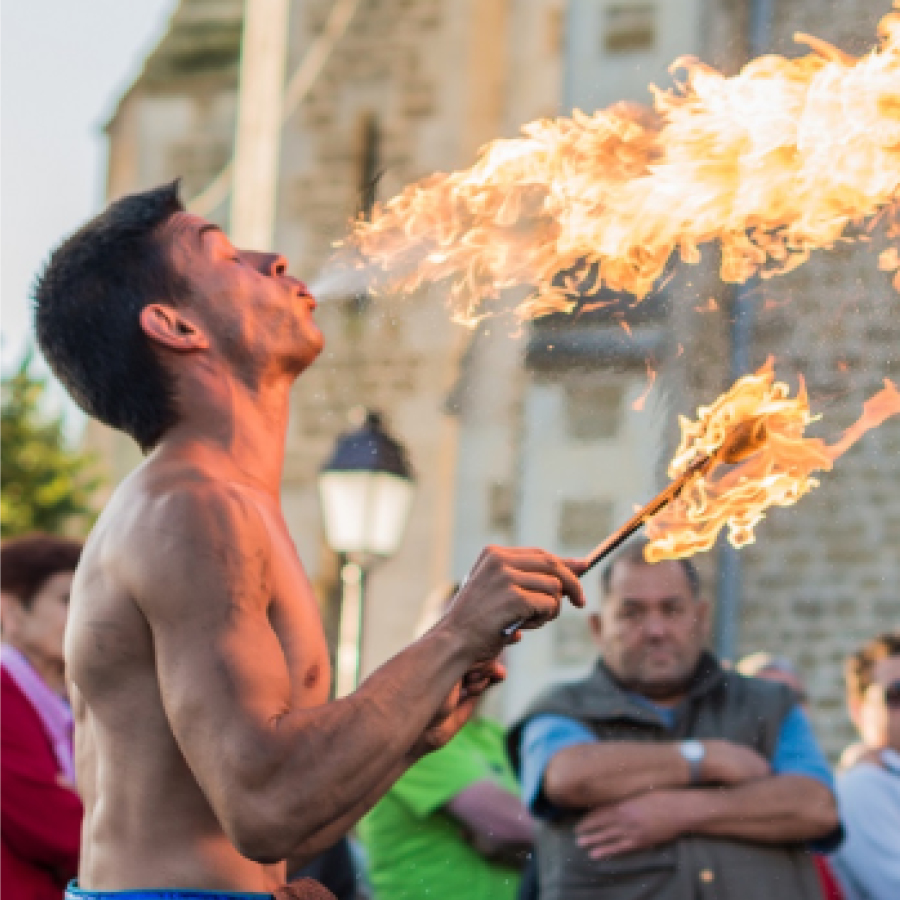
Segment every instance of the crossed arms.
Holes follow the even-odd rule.
[[[835,799],[827,786],[816,778],[797,774],[773,775],[767,761],[749,748],[723,740],[704,741],[706,753],[701,769],[702,787],[691,787],[688,764],[680,755],[677,743],[612,742],[575,745],[563,748],[548,762],[543,779],[543,797],[557,807],[587,811],[576,828],[580,844],[595,858],[608,857],[665,843],[691,833],[775,844],[799,842],[824,837],[838,827]]]

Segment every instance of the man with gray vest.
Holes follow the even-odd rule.
[[[831,774],[805,715],[788,686],[749,678],[723,668],[704,647],[710,615],[695,566],[687,560],[646,563],[643,541],[625,547],[602,571],[603,609],[589,620],[602,657],[587,679],[554,688],[537,700],[509,733],[509,750],[521,777],[525,802],[541,822],[536,846],[542,900],[576,900],[599,897],[621,900],[719,900],[819,900],[821,894],[808,842],[839,843],[840,835]]]

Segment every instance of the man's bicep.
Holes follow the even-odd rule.
[[[181,497],[162,509],[170,525],[163,536],[148,522],[147,548],[135,570],[134,595],[152,630],[160,695],[173,733],[194,772],[214,773],[227,766],[226,748],[238,750],[256,737],[278,715],[288,710],[289,684],[282,650],[267,618],[272,589],[268,539],[258,513],[240,497],[210,494]]]

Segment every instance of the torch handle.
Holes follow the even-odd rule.
[[[694,476],[703,472],[712,460],[712,455],[703,455],[688,467],[683,474],[674,480],[619,528],[596,547],[582,561],[582,576],[620,546],[640,528],[650,518],[679,496],[686,485]]]
[[[714,459],[713,455],[702,455],[696,460],[677,478],[643,507],[635,512],[633,516],[611,535],[602,542],[581,561],[580,578],[593,568],[603,559],[619,547],[641,527],[650,518],[679,496],[686,485],[694,476],[703,473]],[[505,636],[510,637],[528,621],[524,619],[514,623],[503,630]]]

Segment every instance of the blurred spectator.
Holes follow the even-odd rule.
[[[370,877],[376,900],[418,900],[425,897],[435,900],[512,900],[517,894],[521,870],[533,839],[533,823],[518,797],[518,787],[505,751],[504,728],[477,712],[448,745],[420,760],[396,783],[360,824],[360,832],[369,857]],[[456,591],[443,590],[440,607],[445,607]]]
[[[304,878],[309,878],[329,889],[337,900],[361,900],[366,891],[360,889],[360,876],[353,855],[349,838],[345,836],[312,860],[299,865],[292,859],[287,860],[288,882],[295,881]]]
[[[775,682],[785,684],[793,691],[798,703],[805,708],[808,703],[808,695],[802,679],[791,661],[783,657],[778,657],[764,651],[760,651],[744,657],[736,666],[737,671],[748,677],[753,677]]]
[[[754,677],[785,684],[793,691],[798,703],[805,709],[808,703],[808,696],[805,685],[799,673],[790,660],[761,651],[742,658],[736,667],[737,671],[748,677]],[[813,857],[825,900],[843,900],[843,893],[827,858],[819,853]]]
[[[839,805],[846,832],[846,840],[832,858],[835,870],[843,886],[848,900],[895,900],[900,897],[900,631],[883,634],[868,643],[847,660],[846,677],[849,712],[862,740],[862,746],[851,768],[839,777],[837,790]]]
[[[643,557],[644,542],[634,542],[603,569],[603,610],[591,616],[591,626],[602,657],[586,680],[557,687],[538,699],[509,734],[510,751],[521,771],[525,802],[542,821],[537,838],[538,870],[542,900],[599,894],[621,900],[693,900],[697,897],[739,897],[744,900],[819,900],[822,891],[804,842],[832,835],[838,826],[829,767],[818,748],[807,719],[788,688],[726,671],[704,647],[710,608],[701,595],[697,570],[686,560],[647,564]]]
[[[0,868],[4,900],[59,900],[67,881],[76,875],[78,863],[82,805],[75,790],[72,739],[72,717],[66,694],[63,655],[63,641],[71,583],[82,549],[76,541],[39,534],[6,541],[0,550],[2,573],[2,749],[0,753],[2,780],[0,835]]]

